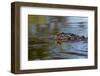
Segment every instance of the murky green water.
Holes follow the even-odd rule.
[[[88,29],[87,25],[88,26],[87,18],[78,18],[78,19],[74,17],[70,17],[66,19],[69,20],[69,21],[70,22],[65,25],[61,25],[63,26],[58,28],[60,29],[54,28],[56,29],[51,30],[49,26],[51,25],[45,25],[49,27],[47,27],[43,26],[42,29],[33,24],[33,29],[32,27],[33,32],[33,36],[31,38],[30,37],[28,41],[29,45],[28,47],[29,47],[28,51],[29,51],[28,55],[29,60],[42,60],[57,59],[72,59],[87,58],[88,56],[88,42],[86,41],[72,41],[64,42],[60,45],[57,44],[54,39],[53,39],[56,34],[56,32],[60,32],[69,33],[78,34],[76,35],[88,37],[88,32],[87,34]],[[38,32],[35,31],[37,28]],[[53,28],[52,26],[51,28]],[[51,31],[53,32],[50,32]]]

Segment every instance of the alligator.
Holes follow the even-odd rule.
[[[61,32],[63,33],[57,33],[55,37],[56,42],[59,44],[63,43],[62,42],[75,41],[87,41],[88,39],[88,37],[82,36],[77,35],[72,33],[67,33]]]

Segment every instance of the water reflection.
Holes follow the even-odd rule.
[[[73,16],[75,17],[67,16],[68,17],[57,16],[45,16],[33,15],[29,15],[28,18],[29,21],[28,22],[29,27],[28,28],[28,52],[29,50],[28,55],[29,56],[28,59],[31,60],[41,60],[58,59],[73,59],[86,58],[88,57],[87,53],[88,55],[88,46],[87,41],[70,41],[64,42],[60,45],[57,45],[57,44],[54,38],[57,33],[62,33],[60,32],[68,33],[77,34],[75,35],[83,36],[87,38],[88,36],[88,18],[86,17],[81,17],[75,16],[77,17]],[[36,20],[31,20],[34,19]]]

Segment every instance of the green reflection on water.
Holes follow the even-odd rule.
[[[28,52],[29,50],[28,55],[29,56],[28,59],[31,60],[42,59],[46,59],[47,56],[48,58],[48,42],[44,40],[42,40],[37,37],[34,37],[30,39],[29,40],[28,44],[29,43],[28,49],[29,47]]]

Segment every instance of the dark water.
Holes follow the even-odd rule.
[[[60,46],[61,45],[55,45],[51,44],[53,45],[49,47],[49,50],[52,50],[48,52],[51,54],[49,54],[51,59],[72,59],[83,58],[87,58],[87,43],[81,41],[79,42],[68,42],[64,43]]]
[[[30,45],[29,43],[29,46],[31,46],[31,50],[30,48],[31,52],[29,53],[29,57],[30,59],[29,60],[35,59],[36,60],[41,60],[56,59],[76,59],[87,58],[88,56],[88,42],[86,41],[75,41],[71,42],[73,41],[64,42],[60,45],[57,45],[55,42],[55,40],[46,38],[51,36],[51,35],[43,35],[41,36],[39,35],[40,40],[39,44],[38,42],[36,42],[36,45],[35,43]],[[63,26],[59,29],[59,32],[70,33],[76,34],[80,36],[83,36],[88,37],[88,27],[87,27],[88,25],[87,18],[83,18],[69,17],[70,18],[66,20],[69,20],[67,24],[65,26],[61,25]],[[33,39],[36,41],[39,41],[39,40],[37,40]],[[43,42],[41,42],[42,39]],[[52,37],[53,36],[55,35],[52,35]],[[48,42],[45,42],[46,41]]]

